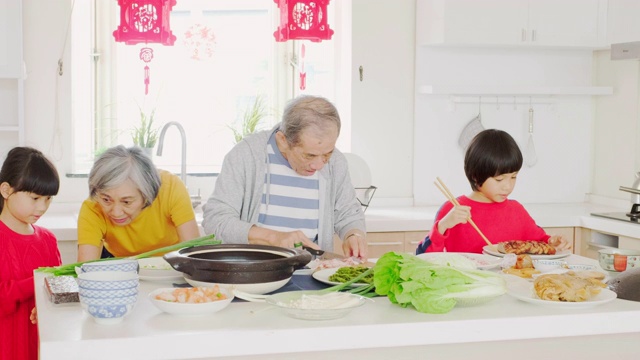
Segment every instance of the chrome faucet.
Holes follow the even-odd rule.
[[[162,156],[164,138],[167,130],[170,126],[175,125],[180,132],[181,140],[181,178],[186,187],[186,137],[184,129],[178,122],[172,121],[164,125],[160,133],[156,156]]]

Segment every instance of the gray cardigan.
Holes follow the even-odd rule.
[[[206,234],[214,234],[225,243],[248,243],[248,233],[253,224],[257,224],[265,177],[267,170],[267,145],[269,138],[280,126],[276,125],[273,129],[252,134],[241,141],[225,156],[220,174],[217,179],[213,193],[203,207],[204,212],[202,225]],[[343,240],[347,232],[355,228],[366,233],[364,215],[362,208],[358,201],[349,176],[347,159],[339,150],[335,149],[329,161],[319,172],[319,222],[318,243],[323,250],[332,251],[334,232]]]

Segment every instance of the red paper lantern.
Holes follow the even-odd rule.
[[[117,0],[120,7],[120,24],[117,29],[113,32],[114,37],[117,42],[123,42],[128,45],[134,45],[140,43],[159,43],[163,45],[172,46],[176,39],[170,29],[170,14],[172,7],[176,4],[176,0]]]
[[[176,4],[176,0],[117,0],[120,7],[120,24],[113,34],[116,41],[125,43],[127,45],[134,45],[140,43],[157,43],[168,46],[173,46],[176,38],[172,33],[170,29],[170,15],[172,7]],[[147,64],[153,59],[153,49],[144,46],[140,51],[139,58]],[[149,66],[145,64],[144,72],[145,95],[148,94],[148,89],[150,81],[149,70]]]
[[[280,24],[274,34],[276,41],[281,42],[289,40],[309,40],[313,42],[319,42],[323,40],[329,40],[334,32],[329,26],[327,22],[327,6],[331,0],[273,0],[278,5],[280,12]]]

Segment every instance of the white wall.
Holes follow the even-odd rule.
[[[438,175],[457,194],[468,194],[470,189],[463,167],[463,151],[458,145],[458,137],[464,126],[479,113],[478,101],[482,101],[481,115],[484,128],[497,128],[509,132],[524,150],[528,139],[528,96],[519,96],[514,99],[525,104],[513,106],[513,97],[486,96],[481,98],[464,96],[472,103],[453,103],[448,95],[434,95],[416,94],[414,194],[416,205],[430,205],[441,204],[445,198],[432,183]],[[592,52],[586,51],[498,49],[480,48],[471,49],[418,47],[416,51],[416,86],[428,85],[466,88],[483,86],[493,89],[521,87],[590,86],[592,82]],[[532,97],[534,113],[534,130],[533,139],[538,159],[533,167],[524,166],[512,197],[522,202],[535,203],[582,202],[590,189],[592,119],[592,100],[590,96],[557,96]],[[552,102],[538,105],[537,101]]]
[[[614,87],[614,94],[610,96],[600,97],[596,100],[596,106],[594,130],[595,134],[593,144],[594,148],[593,169],[591,176],[593,180],[593,193],[608,197],[630,200],[631,194],[619,190],[619,186],[631,187],[635,179],[635,173],[640,170],[640,60],[610,61],[610,50],[596,52],[594,56],[596,67],[596,83],[601,84],[607,84]]]

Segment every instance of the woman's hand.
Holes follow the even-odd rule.
[[[549,238],[548,243],[551,245],[558,251],[571,250],[572,248],[572,244],[567,241],[563,236],[559,235],[553,235]]]
[[[31,312],[30,316],[30,320],[32,324],[37,324],[37,309],[34,307]]]
[[[447,230],[459,224],[467,223],[471,215],[470,213],[471,209],[469,206],[458,205],[460,206],[455,206],[439,221],[438,226],[438,230],[440,234],[444,234]]]

